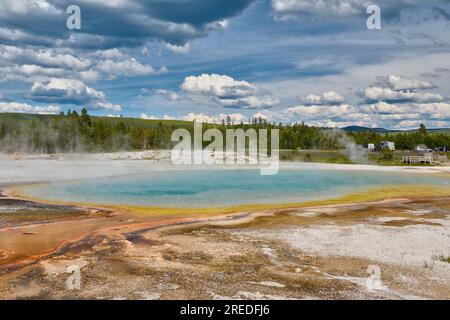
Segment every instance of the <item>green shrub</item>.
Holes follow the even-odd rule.
[[[380,151],[379,158],[381,160],[386,160],[388,161],[393,160],[394,156],[394,152],[390,150],[386,149],[384,149]]]
[[[306,155],[304,157],[303,161],[306,162],[311,162],[313,161],[311,156],[310,153],[306,153]]]

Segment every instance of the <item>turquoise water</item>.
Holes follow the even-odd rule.
[[[258,170],[193,170],[154,172],[112,178],[69,182],[52,183],[44,187],[32,187],[26,191],[30,195],[49,200],[57,200],[106,204],[121,204],[172,207],[200,207],[225,206],[247,204],[280,203],[300,202],[310,200],[331,198],[364,190],[370,187],[387,185],[410,184],[445,185],[449,183],[450,179],[438,176],[407,174],[403,173],[323,170],[297,170],[292,169],[280,171],[276,176],[261,176]]]

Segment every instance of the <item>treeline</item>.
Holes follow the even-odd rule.
[[[450,148],[450,133],[444,133],[428,132],[424,125],[420,125],[417,131],[411,132],[389,133],[384,133],[382,134],[371,131],[353,132],[348,134],[354,139],[355,143],[362,145],[366,145],[370,143],[378,144],[382,141],[390,141],[395,142],[396,149],[403,150],[412,150],[419,145],[426,145],[427,147],[432,149],[444,147],[448,149]]]
[[[36,153],[40,154],[90,152],[111,152],[125,150],[171,149],[176,142],[171,141],[172,132],[178,128],[185,128],[193,135],[193,123],[184,121],[160,120],[147,120],[131,118],[118,118],[96,117],[90,116],[85,108],[80,114],[75,111],[70,111],[56,115],[4,114],[0,114],[0,151],[10,153]],[[233,125],[228,121],[221,124],[204,124],[202,129],[217,128],[225,135],[225,130],[231,128],[280,129],[280,149],[343,149],[350,139],[343,131],[311,127],[302,123],[284,126],[280,124],[271,124],[262,119],[253,119],[250,124],[242,124]],[[356,132],[347,134],[358,144],[378,143],[383,140],[394,141],[398,149],[412,149],[418,144],[425,144],[430,147],[450,146],[450,136],[446,134],[427,133],[424,127],[416,133],[380,134],[373,132]]]
[[[80,114],[69,110],[67,114],[62,113],[56,116],[48,115],[32,115],[4,114],[0,116],[0,151],[10,153],[16,152],[31,153],[42,153],[46,154],[57,153],[92,152],[111,152],[121,150],[163,149],[171,147],[170,137],[173,130],[183,125],[175,123],[167,124],[159,122],[125,118],[113,118],[91,117],[84,108]]]
[[[0,114],[0,151],[8,153],[16,152],[23,153],[49,154],[56,153],[101,152],[110,152],[126,150],[171,149],[177,142],[171,142],[172,131],[179,128],[185,128],[194,136],[193,122],[165,120],[147,120],[131,118],[118,118],[96,117],[90,116],[85,108],[79,114],[75,111],[70,111],[56,115],[4,114]],[[335,135],[327,134],[324,130],[304,125],[295,125],[286,127],[268,123],[262,119],[255,119],[249,124],[243,124],[233,125],[230,120],[219,124],[203,124],[204,131],[210,128],[219,129],[226,136],[226,128],[241,128],[245,130],[249,128],[262,129],[268,129],[275,128],[280,129],[280,149],[341,148]]]

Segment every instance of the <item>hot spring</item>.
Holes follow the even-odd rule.
[[[371,188],[396,185],[448,185],[450,178],[432,175],[404,173],[369,171],[357,171],[306,169],[283,169],[275,176],[261,176],[258,170],[237,169],[231,170],[206,170],[183,170],[151,171],[139,174],[131,174],[107,178],[88,179],[42,184],[27,187],[23,190],[27,195],[49,201],[61,201],[100,204],[171,207],[183,207],[196,208],[259,204],[297,203],[313,200],[324,200],[367,190]]]

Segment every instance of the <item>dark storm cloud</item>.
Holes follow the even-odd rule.
[[[160,0],[152,1],[140,0],[139,2],[141,3],[149,16],[153,16],[163,20],[179,23],[186,23],[198,27],[202,27],[209,23],[237,15],[250,4],[255,0],[213,0],[186,0],[176,1]]]
[[[443,18],[448,21],[450,21],[450,15],[447,11],[442,8],[438,7],[434,7],[433,9],[433,13],[434,13],[436,18],[442,17]]]
[[[163,41],[179,45],[195,38],[205,36],[210,29],[214,28],[213,23],[238,15],[255,0],[238,0],[234,1],[220,0],[213,1],[203,0],[170,0],[148,1],[139,0],[117,1],[77,1],[81,9],[82,30],[69,32],[66,27],[66,8],[75,2],[66,0],[0,0],[0,42],[9,43],[38,44],[69,47],[87,47],[108,48],[122,46],[131,47],[141,45],[149,40]]]

